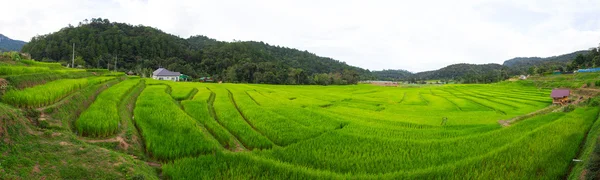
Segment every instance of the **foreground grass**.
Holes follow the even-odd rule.
[[[132,158],[129,156],[111,151],[84,143],[76,138],[77,137],[67,129],[56,128],[46,129],[35,126],[31,126],[21,110],[15,109],[0,103],[0,118],[2,122],[0,125],[0,153],[0,179],[130,179],[134,178],[157,179],[156,170],[150,167],[143,162]]]

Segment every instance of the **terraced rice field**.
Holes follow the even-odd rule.
[[[115,77],[89,77],[91,78],[69,79],[62,79],[50,82],[45,84],[32,87],[21,90],[12,90],[5,93],[2,97],[2,101],[9,104],[19,107],[34,108],[45,106],[55,103],[66,96],[75,91],[83,87],[90,85],[98,84],[110,80],[115,79]]]
[[[137,123],[154,124],[149,126],[140,124],[150,154],[156,158],[170,160],[163,167],[163,174],[174,179],[193,179],[197,178],[214,179],[262,178],[271,179],[343,179],[347,178],[374,179],[470,179],[551,179],[562,178],[567,174],[571,160],[575,157],[586,132],[596,120],[599,108],[583,107],[569,113],[555,112],[532,117],[503,128],[497,121],[509,119],[536,111],[550,106],[549,90],[519,85],[470,85],[426,86],[417,88],[380,87],[368,85],[344,86],[300,86],[182,83],[147,80],[147,87],[139,98],[135,113]]]
[[[136,100],[133,120],[142,137],[146,152],[150,157],[165,163],[162,167],[164,176],[173,179],[432,179],[561,179],[568,174],[572,159],[576,157],[586,133],[596,121],[599,111],[597,107],[580,107],[571,112],[553,112],[533,116],[504,127],[498,121],[523,116],[551,105],[550,90],[515,84],[427,86],[407,88],[364,85],[340,86],[300,86],[196,83],[160,81],[145,79],[146,86]],[[118,102],[140,79],[122,81],[102,92],[91,106],[80,116],[76,126],[83,135],[104,137],[119,132]]]
[[[119,113],[117,106],[127,93],[139,83],[140,83],[140,79],[129,79],[114,86],[108,90],[101,93],[97,99],[87,110],[82,113],[76,123],[77,130],[83,135],[88,136],[108,136],[117,132],[120,121]]]

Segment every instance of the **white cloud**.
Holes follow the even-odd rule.
[[[245,1],[240,0],[218,1],[171,0],[167,1],[114,0],[110,1],[91,0],[83,1],[72,0],[44,1],[22,0],[1,2],[4,17],[0,19],[0,33],[16,39],[29,40],[32,36],[54,32],[69,24],[75,25],[81,20],[98,17],[107,18],[112,21],[151,26],[184,38],[199,34],[226,41],[237,40],[253,40],[310,51],[319,55],[333,58],[368,69],[406,69],[412,71],[420,71],[437,69],[453,63],[501,63],[505,60],[517,56],[552,56],[596,46],[600,41],[600,3],[583,0],[564,1],[560,0],[546,1],[465,0],[456,2],[439,0],[409,1],[375,1],[339,0],[321,1],[313,0],[293,1],[271,0]]]

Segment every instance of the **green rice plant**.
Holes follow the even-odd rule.
[[[104,76],[112,76],[116,77],[120,76],[124,76],[127,75],[123,72],[108,72],[110,73],[105,73],[101,75]]]
[[[205,88],[201,88],[196,94],[193,98],[193,100],[185,100],[181,102],[181,104],[186,112],[192,117],[197,120],[204,125],[209,132],[218,140],[221,145],[227,148],[235,148],[235,137],[226,129],[222,126],[214,118],[217,116],[214,114],[214,109],[213,107],[215,95],[209,90]]]
[[[563,177],[567,170],[572,156],[576,153],[578,144],[583,137],[583,131],[592,124],[598,112],[597,108],[583,108],[567,114],[556,113],[526,121],[521,125],[496,130],[479,141],[476,135],[463,140],[413,142],[402,148],[393,149],[382,144],[367,146],[372,141],[378,141],[376,137],[370,140],[356,140],[350,137],[335,137],[337,133],[329,133],[321,137],[331,141],[312,140],[303,144],[296,144],[284,149],[276,149],[255,154],[241,153],[218,153],[214,155],[180,159],[163,166],[163,171],[167,177],[177,179],[200,178],[234,179],[251,177],[259,179],[381,179],[508,179],[555,179]],[[418,157],[430,158],[431,164],[410,163],[410,161],[423,161]],[[398,151],[406,148],[419,151],[406,154]],[[452,154],[458,155],[459,160],[447,159]],[[472,143],[476,145],[467,145],[468,149],[463,149],[462,143]],[[436,151],[431,157],[420,153],[428,153],[432,150]],[[395,140],[388,143],[392,146],[401,141]],[[501,143],[505,137],[497,135],[507,135],[506,142]],[[299,151],[281,152],[297,148]],[[498,144],[491,149],[487,144]],[[471,150],[481,148],[478,154]],[[354,144],[350,147],[343,144]],[[361,171],[368,169],[374,172]],[[494,137],[491,141],[486,137]],[[453,147],[456,143],[461,147]],[[481,142],[471,142],[472,139]],[[449,146],[444,143],[454,144]],[[393,158],[403,159],[398,161]],[[448,149],[457,148],[453,151]],[[337,149],[338,144],[341,149]],[[410,147],[415,145],[420,147]]]
[[[83,69],[54,69],[56,70],[52,70],[52,72],[64,73],[68,73],[83,72],[87,72]]]
[[[256,104],[261,106],[265,111],[269,111],[285,117],[304,126],[307,126],[314,129],[325,130],[330,130],[338,128],[347,122],[341,122],[336,119],[330,117],[322,114],[316,111],[311,110],[304,108],[298,108],[293,106],[288,103],[291,101],[297,100],[288,98],[286,99],[276,98],[271,95],[276,93],[265,93],[266,95],[261,94],[257,91],[245,91],[246,95],[250,97]]]
[[[43,72],[48,72],[51,70],[47,67],[36,67],[18,66],[0,66],[0,76],[9,75],[14,75],[29,74]]]
[[[63,79],[54,81],[41,85],[28,88],[21,90],[13,90],[6,92],[4,96],[2,96],[2,101],[9,104],[20,107],[27,107],[32,108],[50,105],[50,104],[58,102],[62,98],[75,91],[90,84],[97,84],[114,78],[83,78],[81,79]]]
[[[161,160],[173,160],[179,158],[199,155],[213,152],[218,149],[218,142],[211,138],[209,132],[204,132],[199,124],[191,117],[184,112],[180,108],[166,92],[168,86],[160,85],[147,86],[138,98],[134,112],[135,116],[134,120],[144,139],[145,146],[148,152],[154,157]]]
[[[224,127],[230,131],[246,148],[251,149],[267,149],[273,147],[273,144],[270,140],[255,129],[242,117],[240,113],[236,108],[232,101],[229,97],[229,92],[225,89],[219,88],[210,89],[215,92],[214,107],[215,112],[217,119],[220,123]]]
[[[107,69],[85,69],[86,72],[96,72],[103,73],[107,73],[110,71]]]
[[[172,88],[171,95],[175,100],[180,101],[192,98],[195,93],[198,92],[198,89],[194,87],[182,86],[173,85],[171,86]]]
[[[74,79],[87,77],[92,76],[92,74],[85,72],[60,73],[56,72],[45,72],[41,73],[30,74],[18,75],[14,75],[4,78],[11,83],[9,84],[18,89],[21,89],[37,85],[42,84],[59,79]]]
[[[113,86],[99,95],[91,106],[82,113],[76,123],[77,132],[83,136],[100,137],[106,137],[118,132],[120,120],[118,109],[118,105],[123,97],[135,86],[141,82],[138,78],[133,80],[126,80]]]
[[[232,150],[237,140],[252,152],[215,151],[209,154],[179,155],[164,159],[173,160],[163,166],[164,178],[179,179],[418,179],[557,179],[566,177],[571,159],[577,156],[578,148],[588,130],[598,129],[594,123],[600,109],[596,107],[580,107],[571,112],[546,112],[526,118],[504,127],[497,121],[520,117],[547,106],[549,89],[537,89],[534,84],[520,83],[502,83],[489,85],[465,85],[417,86],[413,88],[381,87],[361,84],[354,86],[305,86],[187,83],[149,80],[146,84],[159,84],[150,86],[157,89],[146,89],[138,99],[135,121],[166,122],[153,125],[163,127],[187,124],[172,120],[188,115],[187,119],[198,123],[197,129],[203,130],[202,125],[208,130],[202,134],[209,140],[211,135],[218,141],[214,143],[215,149],[219,149],[219,144]],[[181,154],[179,146],[193,140],[175,140],[179,143],[159,143],[155,140],[151,140],[147,150],[151,155],[162,154]],[[167,129],[155,130],[150,133],[138,124],[146,142],[157,137],[165,141],[187,137],[189,132]],[[199,90],[192,98],[190,94],[194,88]],[[164,113],[169,109],[180,113]],[[160,154],[151,148],[163,149]],[[181,100],[181,108],[177,104],[177,99]]]
[[[317,136],[324,131],[305,126],[299,123],[277,114],[270,111],[265,111],[259,106],[251,100],[251,98],[244,93],[239,91],[233,91],[228,90],[229,96],[235,107],[239,111],[243,118],[257,130],[262,133],[275,143],[275,144],[284,146],[306,139]]]
[[[487,111],[494,110],[487,107],[476,103],[465,99],[459,98],[451,94],[447,93],[443,92],[445,93],[436,93],[437,96],[442,97],[451,102],[455,105],[462,111]]]
[[[48,67],[49,68],[54,69],[58,69],[65,68],[59,63],[41,62],[30,59],[26,60],[20,60],[19,62],[26,64],[30,66]]]
[[[427,105],[427,101],[423,99],[419,91],[411,90],[409,92],[408,90],[404,96],[404,98],[401,103],[401,104],[406,105]]]
[[[509,128],[498,129],[489,132],[439,140],[432,139],[415,141],[397,138],[387,139],[376,137],[367,137],[332,132],[303,143],[291,145],[285,148],[262,153],[263,157],[276,159],[281,161],[319,169],[325,169],[340,173],[365,173],[374,174],[394,172],[398,169],[408,170],[423,169],[442,165],[464,159],[467,155],[460,152],[468,152],[468,157],[486,154],[489,150],[501,147],[521,137],[520,132],[532,131],[558,119],[564,115],[557,113],[529,120]],[[367,158],[360,155],[366,152],[377,154]],[[354,144],[352,151],[348,152],[347,143]],[[363,128],[360,126],[350,126],[341,130],[356,128]],[[313,163],[317,158],[319,163]],[[495,138],[491,142],[490,138]]]

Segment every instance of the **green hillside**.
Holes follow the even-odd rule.
[[[83,60],[75,63],[88,68],[105,68],[114,69],[115,58],[118,70],[126,72],[131,70],[139,74],[146,75],[158,67],[163,67],[189,75],[195,78],[211,76],[218,80],[231,82],[254,83],[283,84],[354,84],[362,77],[370,76],[370,72],[361,68],[348,65],[344,62],[325,57],[321,57],[307,51],[271,45],[263,42],[243,41],[225,42],[219,41],[203,36],[193,36],[186,39],[169,34],[155,28],[139,25],[135,26],[123,23],[111,22],[107,19],[94,18],[90,21],[83,22],[76,26],[69,26],[53,33],[34,37],[23,47],[22,52],[29,53],[35,59],[66,64],[71,60],[73,44],[77,47],[74,54]],[[323,77],[331,80],[322,83]]]

